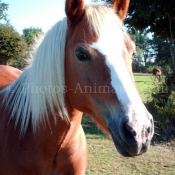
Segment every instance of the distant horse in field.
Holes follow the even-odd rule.
[[[34,58],[30,66],[24,70],[18,78],[13,82],[13,80],[8,81],[9,85],[1,87],[0,92],[0,175],[85,175],[87,160],[87,149],[85,135],[81,125],[82,114],[85,113],[89,115],[108,136],[112,138],[117,150],[121,155],[129,157],[140,155],[148,150],[154,131],[154,127],[152,115],[148,112],[141,100],[135,85],[131,66],[132,62],[131,58],[135,49],[135,45],[125,30],[122,22],[127,12],[129,4],[129,0],[113,0],[111,4],[105,3],[94,3],[85,5],[83,0],[66,0],[66,13],[67,17],[57,23],[46,35],[35,53]],[[6,76],[2,76],[3,81]]]
[[[157,67],[155,67],[152,71],[153,77],[154,75],[156,79],[157,77],[159,82],[161,81],[161,77],[162,73],[161,69]]]

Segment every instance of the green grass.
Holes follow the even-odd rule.
[[[169,150],[166,148],[157,146],[151,147],[150,151],[145,154],[142,155],[134,158],[127,158],[123,157],[117,153],[117,152],[112,141],[105,139],[100,139],[102,140],[96,139],[87,139],[89,153],[88,160],[88,165],[87,169],[86,174],[91,175],[95,175],[99,174],[104,175],[138,175],[142,174],[147,175],[161,175],[159,174],[166,175],[175,174],[175,163],[174,152]]]
[[[82,124],[84,131],[86,134],[86,138],[89,139],[107,139],[105,135],[103,134],[101,130],[100,131],[94,122],[92,122],[92,120],[87,116],[85,114],[82,120]]]
[[[143,101],[144,102],[149,101],[151,98],[151,91],[153,87],[154,81],[156,81],[151,74],[135,73],[134,76],[135,82],[138,90],[140,94]]]
[[[140,156],[133,158],[126,158],[120,155],[117,151],[112,141],[105,136],[96,126],[89,117],[85,116],[84,115],[82,123],[86,135],[88,146],[88,166],[86,172],[87,175],[161,175],[159,174],[166,175],[175,175],[175,142],[170,142],[166,144],[162,144],[151,146],[150,150],[146,153]],[[136,85],[140,93],[143,100],[146,101],[150,98],[150,93],[149,89],[151,89],[153,85],[153,80],[150,74],[134,74]]]

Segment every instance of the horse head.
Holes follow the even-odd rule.
[[[111,4],[105,3],[96,3],[86,6],[83,0],[66,0],[66,11],[68,23],[68,29],[66,49],[65,72],[66,89],[67,91],[66,98],[72,108],[90,115],[93,119],[105,133],[112,137],[113,140],[118,151],[125,156],[135,156],[147,151],[154,133],[153,119],[151,114],[147,110],[142,102],[135,85],[131,66],[132,60],[132,55],[135,51],[135,45],[125,30],[122,22],[128,10],[129,0],[114,0]]]

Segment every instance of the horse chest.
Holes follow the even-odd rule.
[[[30,125],[23,138],[19,138],[19,131],[14,129],[14,120],[9,121],[5,115],[5,111],[1,114],[0,133],[0,174],[3,175],[39,175],[66,175],[70,172],[77,172],[81,175],[85,170],[86,166],[86,142],[85,138],[84,133],[81,126],[76,130],[72,127],[68,133],[66,129],[66,131],[61,133],[60,128],[59,129],[59,133],[55,132],[48,131],[44,132],[44,130],[35,134],[32,134],[32,129]],[[79,169],[78,167],[83,167],[83,169]],[[73,130],[76,133],[72,133]],[[55,129],[54,127],[51,128]],[[84,166],[81,165],[85,164]]]

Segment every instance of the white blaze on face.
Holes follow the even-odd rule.
[[[137,91],[127,69],[126,64],[123,57],[123,48],[126,47],[124,43],[124,34],[122,30],[122,24],[120,20],[118,19],[119,20],[115,22],[111,21],[114,19],[107,18],[104,24],[104,27],[101,31],[100,35],[96,43],[93,43],[91,47],[98,50],[100,52],[105,56],[106,60],[106,64],[110,70],[111,72],[111,84],[112,86],[115,90],[117,97],[121,104],[124,112],[124,115],[128,116],[129,120],[129,124],[137,133],[136,139],[140,144],[145,142],[148,136],[147,129],[151,125],[150,121],[146,115],[146,110],[145,110]]]

